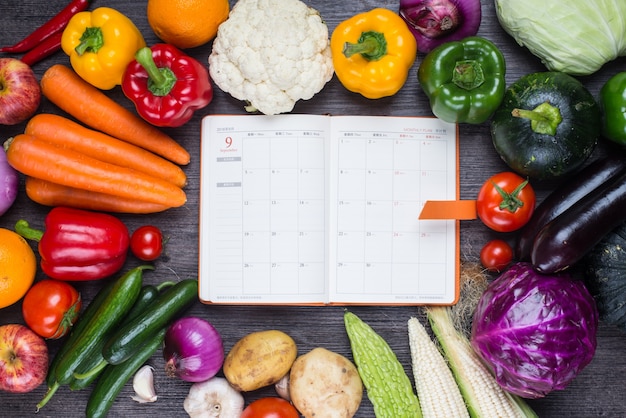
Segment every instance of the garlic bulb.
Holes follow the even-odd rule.
[[[194,383],[191,387],[188,395],[183,404],[185,410],[191,418],[239,418],[243,410],[244,403],[244,399],[240,392],[233,388],[225,378],[219,377],[214,377],[204,382]]]

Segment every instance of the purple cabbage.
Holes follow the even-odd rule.
[[[476,35],[478,31],[482,17],[480,0],[400,0],[400,6],[399,13],[416,39],[419,51],[425,53],[446,42],[458,41],[466,37]]]
[[[545,275],[533,270],[531,264],[519,262],[513,265],[490,284],[481,297],[474,315],[471,338],[472,346],[503,388],[516,395],[530,399],[543,397],[552,391],[564,389],[592,359],[595,353],[598,322],[598,313],[594,300],[581,280],[574,280],[568,273]]]

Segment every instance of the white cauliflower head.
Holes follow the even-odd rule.
[[[318,11],[297,0],[239,0],[232,9],[228,19],[220,25],[208,60],[210,75],[217,86],[237,99],[249,102],[252,108],[269,115],[290,112],[299,99],[308,100],[321,90],[334,73],[327,25],[322,20]]]

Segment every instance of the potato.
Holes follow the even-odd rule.
[[[255,390],[275,383],[288,373],[297,355],[297,348],[294,340],[284,332],[277,330],[265,330],[251,333],[245,336],[234,345],[226,357],[223,366],[224,375],[234,388],[244,392]]]
[[[349,418],[354,416],[360,405],[363,394],[363,385],[356,367],[350,360],[343,356],[322,347],[318,347],[305,354],[298,357],[293,364],[290,372],[289,383],[289,390],[292,402],[305,418],[317,417],[332,418]]]

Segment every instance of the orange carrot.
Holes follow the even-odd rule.
[[[11,166],[25,175],[35,177],[66,186],[150,202],[172,207],[182,206],[186,201],[186,194],[182,189],[169,182],[132,169],[104,162],[69,149],[60,147],[27,134],[20,134],[8,140],[5,145],[7,160]]]
[[[100,160],[122,166],[132,168],[169,181],[180,187],[184,187],[187,181],[185,173],[179,166],[149,151],[113,137],[98,131],[92,130],[62,116],[42,113],[36,115],[29,120],[24,133],[29,134],[62,147],[68,148]]]
[[[186,149],[179,145],[175,140],[113,100],[97,88],[82,79],[70,68],[61,64],[55,64],[47,69],[40,81],[42,92],[47,98],[59,107],[80,121],[93,128],[151,151],[180,165],[187,165],[190,161],[190,156]]]
[[[160,212],[169,209],[169,207],[153,203],[132,199],[65,186],[40,179],[32,177],[27,177],[25,181],[25,189],[28,197],[35,202],[47,206],[68,206],[87,210],[109,212],[140,214],[146,214]]]

